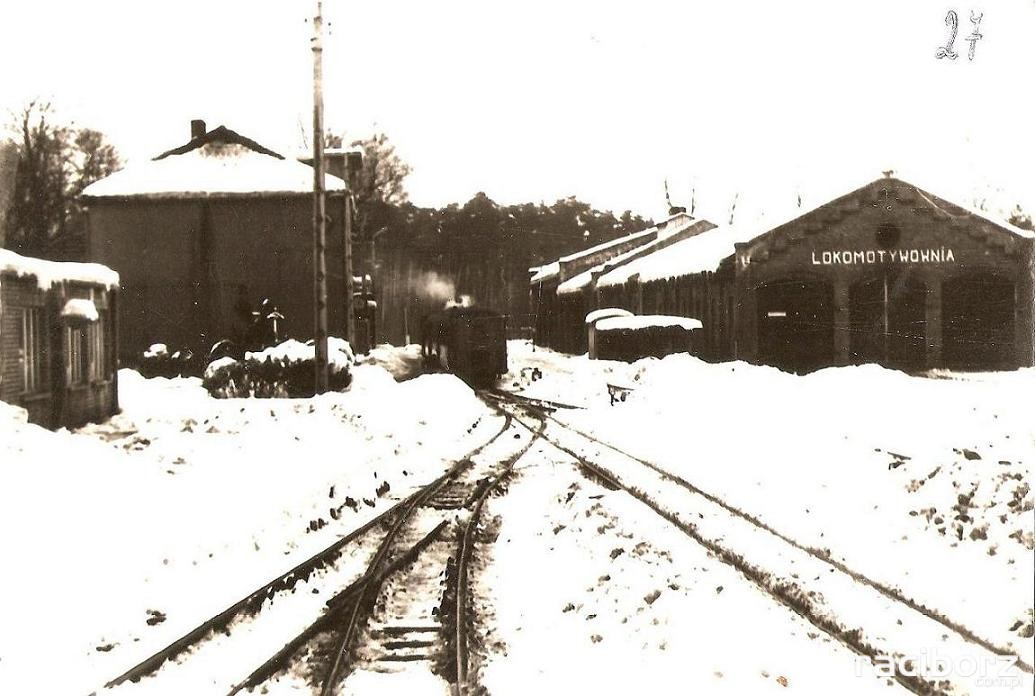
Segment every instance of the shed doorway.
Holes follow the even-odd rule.
[[[927,323],[926,318],[926,285],[907,274],[891,275],[886,274],[858,281],[849,288],[850,359],[853,364],[876,363],[910,372],[922,369],[926,363]]]
[[[760,362],[774,366],[786,371],[802,374],[833,364],[833,299],[832,286],[827,282],[808,280],[787,280],[768,283],[757,289],[758,322],[758,358]]]
[[[943,361],[947,368],[965,370],[983,370],[1006,369],[1013,367],[1015,359],[1015,282],[990,273],[982,273],[955,278],[945,282],[942,287]]]

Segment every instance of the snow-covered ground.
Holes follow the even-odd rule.
[[[541,693],[660,693],[751,694],[784,693],[783,688],[806,694],[869,694],[894,692],[884,679],[855,674],[855,654],[819,631],[801,617],[760,593],[749,581],[625,493],[612,491],[585,479],[567,457],[546,446],[522,468],[506,497],[492,500],[488,512],[499,517],[497,538],[477,579],[475,613],[488,632],[478,660],[486,660],[477,678],[494,695]]]
[[[625,364],[562,355],[513,341],[505,389],[578,406],[554,413],[558,420],[666,469],[805,548],[796,550],[768,532],[616,453],[551,424],[546,437],[583,452],[713,544],[712,552],[625,492],[608,490],[581,475],[570,457],[543,440],[523,457],[506,496],[490,499],[485,514],[493,518],[472,567],[477,631],[487,642],[475,648],[476,676],[491,694],[548,692],[777,693],[867,693],[900,689],[859,666],[854,653],[770,596],[773,584],[795,582],[814,594],[814,605],[886,651],[960,646],[954,631],[901,610],[901,602],[878,592],[863,592],[826,567],[823,555],[1030,663],[1035,659],[1032,584],[1035,573],[1035,419],[1031,414],[1035,370],[976,375],[941,373],[923,379],[872,366],[824,370],[804,378],[741,363],[710,365],[684,355]],[[144,379],[132,371],[120,372],[121,415],[75,432],[50,432],[24,423],[24,412],[0,403],[0,520],[5,574],[0,586],[0,693],[88,693],[204,620],[370,519],[494,434],[501,422],[464,383],[449,375],[419,375],[419,347],[378,347],[354,367],[351,390],[310,399],[212,399],[195,379]],[[715,549],[728,550],[759,571],[751,582]],[[346,686],[352,693],[377,688],[378,672],[365,672]],[[612,405],[608,385],[627,391],[627,399]],[[340,569],[338,575],[361,572],[358,556]],[[179,685],[207,683],[185,672]],[[126,692],[149,691],[147,679]],[[268,654],[239,660],[250,666]]]
[[[441,474],[449,462],[489,437],[488,410],[462,382],[448,375],[428,375],[399,384],[380,366],[358,365],[351,391],[304,400],[211,399],[196,379],[144,379],[132,371],[120,371],[121,415],[77,432],[51,432],[23,422],[21,410],[0,403],[0,525],[3,529],[3,578],[0,596],[0,693],[88,693],[191,628],[386,509],[391,502]]]
[[[1030,665],[1033,657],[1032,584],[1035,573],[1033,496],[1031,490],[1035,460],[1035,421],[1028,406],[1035,389],[1035,370],[983,375],[938,375],[952,379],[918,378],[873,366],[825,370],[803,378],[741,363],[710,365],[684,355],[626,365],[565,356],[512,341],[509,387],[527,395],[586,406],[586,410],[560,410],[556,417],[670,471],[808,547],[819,551],[1019,656]],[[680,511],[674,487],[655,486],[651,497]],[[608,383],[632,388],[626,401],[610,406]],[[714,531],[727,542],[737,538],[733,529],[719,525]],[[744,544],[737,551],[764,558],[767,552]],[[543,378],[532,380],[532,367],[538,368]]]

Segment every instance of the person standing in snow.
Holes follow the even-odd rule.
[[[277,307],[269,298],[265,298],[261,303],[258,311],[253,312],[253,322],[252,327],[253,341],[260,350],[280,343],[283,332],[285,318],[279,311]]]

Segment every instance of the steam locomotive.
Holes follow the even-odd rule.
[[[506,315],[488,309],[464,306],[452,306],[441,311],[427,315],[422,322],[422,358],[427,369],[441,369],[451,372],[473,386],[488,386],[508,371],[506,343]]]

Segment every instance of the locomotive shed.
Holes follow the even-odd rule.
[[[1035,365],[1035,331],[1033,327],[1035,234],[946,199],[895,176],[885,176],[775,225],[715,226],[679,211],[653,229],[654,239],[634,235],[533,270],[531,294],[540,344],[576,354],[586,350],[584,315],[599,308],[618,307],[635,313],[693,317],[703,321],[703,340],[694,346],[697,356],[710,361],[743,360],[801,373],[832,366],[873,363],[913,372],[933,369],[996,370]]]

